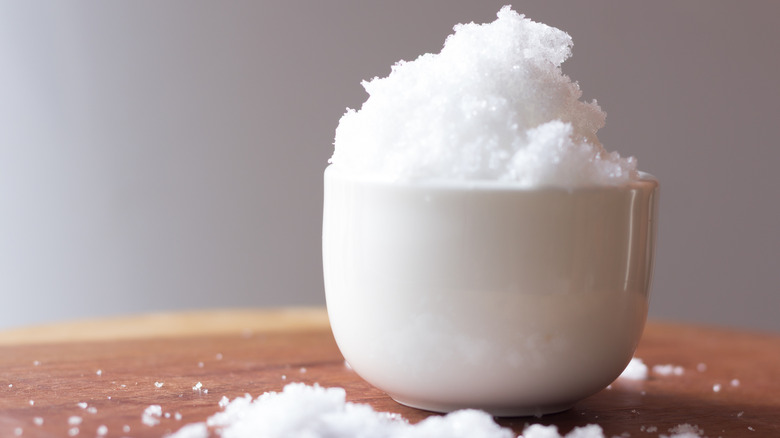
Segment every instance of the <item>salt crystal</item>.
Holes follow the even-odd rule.
[[[282,380],[286,380],[287,378],[287,376],[286,375],[282,375],[281,378]]]
[[[97,412],[97,408],[93,406],[94,407],[88,407],[86,411],[91,414],[96,414]]]
[[[129,433],[130,431],[131,430],[129,425],[124,425],[122,430],[123,430],[124,433]]]
[[[558,432],[557,426],[553,425],[546,426],[539,424],[534,424],[526,427],[519,438],[603,438],[605,436],[601,427],[595,424],[588,425],[583,427],[575,427],[572,431],[565,435],[560,435]]]
[[[703,437],[704,431],[696,425],[692,425],[687,423],[685,424],[680,424],[668,430],[672,435],[665,435],[663,434],[659,435],[659,438],[698,438]]]
[[[299,370],[300,373],[306,373],[307,371],[308,370],[304,367],[301,367]]]
[[[164,415],[165,418],[171,418],[171,416],[170,412],[165,412]]]
[[[154,385],[158,388],[162,388],[164,384],[163,382],[155,382]]]
[[[197,382],[192,388],[194,390],[200,391],[202,387],[203,386],[201,382]]]
[[[209,390],[208,389],[204,389],[203,392],[204,394],[208,394]]]
[[[13,387],[13,384],[9,384],[8,387],[11,388]]]
[[[160,423],[160,418],[162,415],[162,407],[159,405],[151,405],[146,408],[142,414],[142,424],[149,426],[154,426]]]
[[[714,384],[712,389],[713,389],[714,392],[720,392],[721,388],[721,384],[717,383],[715,384]]]
[[[174,419],[178,421],[180,421],[182,418],[182,414],[178,412],[175,412],[174,415]]]
[[[229,400],[228,397],[224,396],[223,396],[218,403],[219,407],[223,408],[227,406],[229,404]]]
[[[89,405],[85,402],[79,402],[78,401],[77,406],[82,409],[86,409],[88,406]]]
[[[704,363],[699,363],[697,366],[697,370],[700,372],[705,372],[707,369],[707,365]]]
[[[34,400],[29,400],[29,404],[30,406],[34,406],[35,403]]]
[[[68,419],[68,425],[72,426],[76,426],[81,424],[83,420],[82,417],[78,416],[70,416]]]
[[[747,429],[751,431],[755,431],[755,430],[752,426],[748,426]]]
[[[97,435],[101,436],[105,436],[108,432],[108,430],[107,426],[103,425],[100,425],[97,429],[96,431]]]
[[[102,375],[102,371],[103,370],[99,369],[96,371],[96,375],[100,376]]]
[[[24,428],[18,427],[14,429],[14,434],[17,436],[21,436],[23,433],[23,429]]]
[[[677,366],[669,364],[664,365],[656,365],[652,367],[653,373],[664,376],[669,376],[671,375],[680,376],[684,374],[684,368],[681,366]]]
[[[197,364],[199,368],[203,368],[204,367],[204,363],[202,362],[198,362],[198,364]]]
[[[622,184],[637,178],[636,160],[605,152],[595,133],[604,125],[606,115],[595,102],[582,102],[580,87],[561,72],[561,65],[572,53],[572,37],[560,30],[528,19],[506,6],[499,11],[494,22],[481,25],[472,23],[457,25],[439,54],[425,54],[413,61],[395,63],[389,76],[362,82],[369,96],[359,110],[348,109],[341,119],[336,132],[331,162],[334,169],[352,174],[364,174],[390,181],[475,180],[501,180],[522,187],[550,185],[562,187]]]
[[[36,360],[34,360],[33,363],[34,366],[38,366],[40,365],[40,361]]]
[[[648,376],[648,369],[642,360],[643,359],[633,357],[625,369],[619,377],[620,379],[639,380],[646,380]]]
[[[737,379],[732,379],[730,383],[731,386],[734,387],[738,387],[740,385],[740,381]]]
[[[216,355],[216,359],[218,360],[222,360],[223,359],[223,355],[221,353],[217,353]]]
[[[71,427],[70,429],[69,427],[68,434],[69,436],[73,437],[79,434],[79,428],[77,427]]]
[[[744,411],[740,411],[737,415],[737,417],[742,417],[744,413]]]
[[[41,417],[35,417],[33,418],[33,422],[36,426],[40,426],[43,425],[44,421],[45,420]]]

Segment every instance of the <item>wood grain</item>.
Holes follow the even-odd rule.
[[[292,381],[344,387],[349,400],[369,404],[377,410],[398,413],[414,423],[435,414],[398,405],[381,392],[371,387],[346,367],[327,326],[324,310],[309,309],[300,311],[247,311],[232,319],[223,312],[189,314],[169,316],[167,329],[158,329],[159,336],[136,326],[146,321],[144,317],[112,320],[105,325],[125,328],[121,335],[87,336],[71,330],[71,341],[47,337],[39,330],[25,342],[24,330],[17,330],[9,338],[0,333],[0,429],[0,437],[14,436],[18,430],[25,437],[63,437],[76,426],[79,436],[95,436],[99,426],[106,425],[109,436],[156,437],[175,431],[187,423],[201,421],[218,411],[219,398],[278,391]],[[723,329],[653,322],[649,323],[637,353],[648,365],[671,364],[684,367],[682,376],[652,375],[647,381],[618,381],[610,388],[582,402],[567,412],[538,418],[499,419],[499,423],[520,433],[527,423],[556,424],[562,433],[589,423],[600,423],[608,436],[628,433],[633,437],[654,437],[683,422],[698,425],[708,437],[780,437],[780,336]],[[171,418],[162,418],[158,426],[146,426],[141,423],[141,413],[151,404],[159,404]],[[215,326],[214,321],[223,321],[213,335],[203,328]],[[83,418],[78,426],[68,424],[71,415]],[[92,331],[101,329],[100,325],[85,324]],[[199,381],[203,386],[199,392],[192,387]],[[35,417],[43,418],[43,425],[35,425]],[[719,392],[712,391],[715,384],[722,385]]]

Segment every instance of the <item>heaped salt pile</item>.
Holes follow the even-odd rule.
[[[515,438],[513,432],[496,424],[488,413],[476,410],[464,410],[451,413],[445,416],[433,416],[415,425],[410,424],[396,415],[377,412],[367,405],[346,402],[344,388],[323,388],[317,385],[311,386],[300,383],[287,384],[281,393],[268,392],[254,399],[248,395],[234,400],[226,404],[220,403],[223,410],[208,418],[206,422],[189,424],[173,434],[169,438],[208,438],[210,428],[224,438],[277,437],[293,437],[324,438],[328,437],[353,438],[363,437],[386,438]],[[603,432],[597,424],[572,430],[566,437],[571,438],[603,438]],[[554,427],[530,426],[522,436],[527,438],[560,437]]]
[[[618,185],[638,177],[635,158],[622,158],[616,153],[607,153],[595,134],[604,125],[606,115],[595,102],[582,102],[580,86],[561,72],[561,64],[571,55],[572,38],[562,30],[529,20],[505,5],[494,22],[481,25],[472,23],[456,25],[439,54],[425,54],[410,62],[401,61],[394,65],[389,76],[362,82],[369,96],[359,110],[347,110],[336,131],[332,165],[341,171],[392,181],[458,180],[465,181],[495,180],[508,181],[519,187],[553,186]]]

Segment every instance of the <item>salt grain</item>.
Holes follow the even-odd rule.
[[[122,430],[123,430],[124,433],[129,433],[131,429],[129,425],[124,425]]]
[[[224,396],[220,399],[220,400],[218,404],[220,408],[224,408],[229,404],[229,400],[228,397]]]
[[[83,420],[82,417],[78,416],[70,416],[68,419],[68,425],[72,426],[76,426],[81,424]]]
[[[659,435],[659,438],[698,438],[704,436],[704,431],[696,425],[692,425],[687,423],[685,424],[680,424],[668,430],[672,435],[665,435],[663,434]]]
[[[721,388],[721,384],[717,383],[713,385],[713,392],[720,392]]]
[[[164,384],[163,382],[155,382],[154,385],[158,388],[162,388]]]
[[[740,385],[740,381],[737,379],[732,379],[730,383],[731,386],[734,387],[738,387]]]
[[[35,403],[34,400],[29,400],[29,404],[30,406],[34,406]]]
[[[697,366],[697,370],[700,372],[705,372],[707,369],[707,365],[704,363],[699,363]]]
[[[625,369],[619,377],[620,379],[637,380],[646,380],[648,376],[648,368],[641,359],[636,357],[631,359],[631,360]]]
[[[176,421],[180,421],[182,418],[182,414],[178,412],[175,412],[174,414],[174,418]]]
[[[44,419],[41,417],[35,417],[33,418],[33,422],[36,426],[40,426],[44,424]]]
[[[680,376],[684,374],[684,368],[681,366],[677,366],[669,364],[664,365],[656,365],[652,367],[653,373],[663,376],[672,376],[670,375]]]
[[[740,411],[737,415],[737,417],[742,417],[744,415],[744,411]]]
[[[216,355],[216,359],[218,360],[222,360],[223,359],[223,355],[221,353],[217,353]]]
[[[751,431],[755,431],[755,430],[752,426],[748,426],[747,429]]]
[[[79,428],[77,427],[71,427],[70,429],[69,427],[68,434],[69,436],[73,437],[79,434]]]
[[[40,361],[36,360],[34,360],[33,363],[34,366],[38,366],[40,365]]]
[[[197,382],[192,388],[194,390],[201,391],[202,386],[203,386],[201,382]]]
[[[97,429],[96,431],[97,435],[101,436],[105,436],[108,432],[108,430],[107,426],[103,425],[100,425]]]
[[[102,371],[103,370],[99,369],[96,371],[96,375],[98,376],[102,376]]]
[[[156,425],[160,423],[160,418],[162,415],[162,407],[159,405],[151,405],[146,408],[142,414],[141,419],[143,424],[151,427]]]
[[[85,402],[79,402],[78,401],[77,406],[82,409],[86,409],[88,406],[89,405]]]
[[[17,436],[21,436],[23,433],[23,429],[24,428],[18,427],[14,429],[14,434]]]
[[[199,368],[203,368],[204,367],[204,363],[202,362],[198,362],[198,364],[197,364]]]
[[[92,414],[96,414],[97,412],[97,408],[93,406],[94,407],[89,407],[85,410],[89,413]]]

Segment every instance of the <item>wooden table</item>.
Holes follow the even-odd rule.
[[[267,391],[279,391],[290,381],[344,387],[349,401],[371,404],[376,410],[398,413],[414,423],[434,414],[400,406],[347,369],[330,332],[324,309],[292,309],[194,312],[78,322],[0,332],[0,437],[67,437],[69,432],[93,438],[101,425],[107,426],[107,436],[158,437],[218,412],[221,396],[232,398],[248,393],[255,396]],[[636,354],[649,365],[670,364],[683,367],[684,374],[664,376],[652,373],[647,381],[617,381],[611,387],[560,414],[534,418],[499,419],[499,423],[520,433],[526,423],[556,424],[562,433],[589,423],[600,423],[608,437],[628,433],[632,437],[654,437],[681,423],[697,424],[708,437],[780,437],[780,335],[736,331],[720,328],[650,322]],[[158,426],[142,425],[142,411],[151,404],[161,404],[164,414]],[[68,424],[71,416],[81,417],[81,424]],[[201,381],[201,392],[192,388]]]

